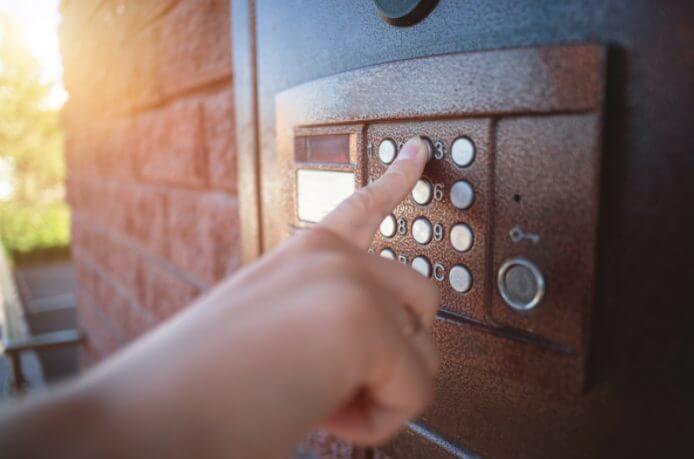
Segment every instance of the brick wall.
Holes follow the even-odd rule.
[[[240,264],[231,56],[229,0],[62,0],[61,44],[65,70],[65,85],[71,97],[63,112],[68,170],[68,200],[72,208],[73,255],[78,275],[78,315],[81,327],[89,334],[83,362],[87,365],[107,355],[177,311]]]

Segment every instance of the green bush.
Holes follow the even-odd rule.
[[[0,189],[3,193],[0,203],[0,238],[8,253],[25,253],[40,249],[63,247],[69,245],[69,210],[63,200],[65,169],[63,154],[63,136],[59,124],[59,109],[45,105],[53,84],[41,80],[41,66],[32,55],[15,24],[6,15],[0,14],[0,167]]]
[[[45,204],[32,204],[12,202],[0,203],[0,237],[4,246],[9,253],[16,252],[24,253],[40,249],[68,246],[70,238],[70,226],[69,207],[63,202],[59,201]]]

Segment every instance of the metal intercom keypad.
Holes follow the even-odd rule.
[[[277,228],[277,241],[300,229],[312,226],[354,191],[383,175],[409,137],[421,136],[427,143],[432,155],[412,192],[382,223],[369,251],[408,265],[440,285],[442,305],[434,334],[447,359],[517,379],[580,392],[584,387],[596,239],[604,53],[600,46],[582,45],[442,56],[385,64],[311,82],[280,94],[276,99],[278,151],[281,163],[284,228]]]

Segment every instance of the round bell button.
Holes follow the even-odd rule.
[[[453,226],[450,231],[450,242],[454,249],[458,251],[463,252],[468,251],[471,247],[473,243],[473,234],[471,228],[466,224],[462,223],[458,223]]]
[[[396,255],[394,251],[388,248],[385,248],[378,254],[382,257],[387,259],[394,260],[396,259]]]
[[[497,276],[497,282],[499,291],[503,299],[509,307],[518,311],[527,311],[536,307],[540,302],[544,296],[545,286],[544,278],[538,267],[530,261],[522,257],[516,257],[504,261],[499,270]]]
[[[454,163],[455,164],[460,167],[467,167],[475,160],[475,147],[473,142],[468,137],[460,137],[453,142],[451,149],[451,156]]]
[[[426,147],[427,151],[427,161],[431,160],[433,156],[434,148],[432,141],[429,138],[425,137],[421,137]]]
[[[419,217],[414,220],[412,227],[412,235],[416,242],[422,245],[426,245],[430,242],[432,238],[433,230],[431,222],[427,219],[423,217]]]
[[[384,219],[381,223],[379,229],[382,235],[387,238],[390,238],[394,236],[396,232],[396,220],[394,215],[390,214],[384,218]]]
[[[451,202],[454,207],[461,210],[469,208],[472,204],[474,200],[474,190],[468,181],[462,180],[455,183],[451,188],[450,197]]]
[[[449,282],[452,288],[456,291],[462,293],[469,291],[471,287],[472,283],[472,276],[469,270],[465,266],[461,265],[457,265],[452,267],[449,273]]]
[[[413,199],[417,204],[425,205],[432,201],[433,189],[431,182],[425,179],[419,179],[412,190],[411,194]]]
[[[431,277],[431,270],[432,272],[431,264],[427,258],[422,256],[418,256],[413,259],[411,264],[412,268],[427,278]]]
[[[391,164],[395,158],[397,153],[397,147],[395,142],[391,139],[385,139],[380,143],[378,151],[379,159],[385,164]]]

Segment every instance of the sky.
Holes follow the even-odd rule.
[[[54,82],[55,84],[45,104],[55,109],[61,107],[68,97],[62,82],[62,63],[59,49],[58,28],[60,21],[59,4],[61,0],[0,0],[0,13],[5,13],[12,17],[23,33],[26,41],[33,55],[40,63],[42,70],[42,78],[44,82]]]

